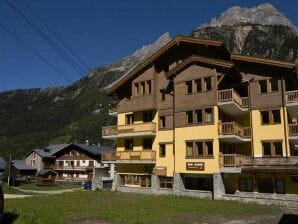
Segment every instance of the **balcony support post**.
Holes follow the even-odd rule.
[[[214,173],[213,176],[213,198],[214,200],[218,200],[222,199],[222,198],[225,193],[224,181],[224,177],[223,175],[225,174],[218,173]]]

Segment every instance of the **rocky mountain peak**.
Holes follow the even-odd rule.
[[[232,7],[228,9],[221,14],[219,18],[212,17],[210,24],[204,24],[199,28],[208,26],[215,27],[219,27],[225,25],[230,26],[242,24],[250,24],[273,25],[283,25],[291,27],[297,29],[295,25],[292,24],[290,20],[279,11],[275,7],[269,3],[264,3],[255,7],[249,8],[237,6]]]

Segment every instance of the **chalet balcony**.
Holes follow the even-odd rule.
[[[164,167],[158,166],[156,167],[155,168],[155,175],[160,176],[167,176],[167,167]]]
[[[102,137],[105,138],[110,139],[114,139],[124,137],[130,137],[149,136],[154,136],[156,133],[156,124],[152,122],[147,122],[149,123],[145,123],[126,125],[110,126],[102,128]]]
[[[81,171],[92,170],[93,168],[93,166],[66,166],[56,165],[55,167],[54,165],[54,170],[63,170],[68,171],[66,170],[71,171],[69,170]]]
[[[223,90],[217,91],[217,100],[219,108],[223,111],[233,116],[238,116],[248,112],[249,101],[248,97],[242,97],[233,89],[225,89],[227,90]]]
[[[289,130],[288,128],[289,132],[289,140],[292,141],[297,141],[298,139],[298,124],[289,124],[288,126]]]
[[[219,160],[220,172],[227,173],[240,173],[241,171],[241,169],[246,159],[249,158],[247,155],[235,154],[237,153],[229,154],[224,154],[220,153],[219,158]]]
[[[102,162],[105,163],[118,163],[129,164],[133,163],[138,164],[155,164],[156,160],[156,152],[154,151],[148,150],[144,150],[142,151],[135,151],[107,152],[102,153]]]
[[[231,143],[236,143],[247,142],[251,141],[251,128],[249,127],[243,127],[235,122],[226,122],[224,123],[220,123],[219,126],[219,139],[224,142]]]
[[[294,90],[296,91],[289,91],[285,93],[286,103],[287,109],[291,116],[293,117],[297,117],[298,115],[298,90]]]
[[[255,157],[253,158],[251,157],[245,160],[243,164],[242,171],[247,172],[282,172],[297,173],[298,171],[298,157],[292,156],[290,157]]]

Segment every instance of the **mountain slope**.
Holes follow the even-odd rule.
[[[54,88],[38,89],[18,90],[8,91],[0,93],[0,151],[2,156],[8,158],[9,151],[12,151],[14,158],[20,158],[32,148],[42,147],[51,143],[56,143],[76,141],[83,142],[87,139],[93,143],[112,144],[100,138],[101,127],[107,125],[115,123],[115,119],[109,116],[107,109],[112,97],[107,97],[104,90],[105,87],[115,81],[131,68],[152,54],[163,46],[170,40],[169,33],[165,33],[157,40],[153,43],[143,47],[131,55],[104,67],[95,68],[84,78],[69,86]]]

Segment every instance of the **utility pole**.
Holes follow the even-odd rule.
[[[8,177],[8,186],[10,186],[11,172],[11,163],[12,161],[11,150],[10,153],[9,165],[8,170],[9,168]]]

